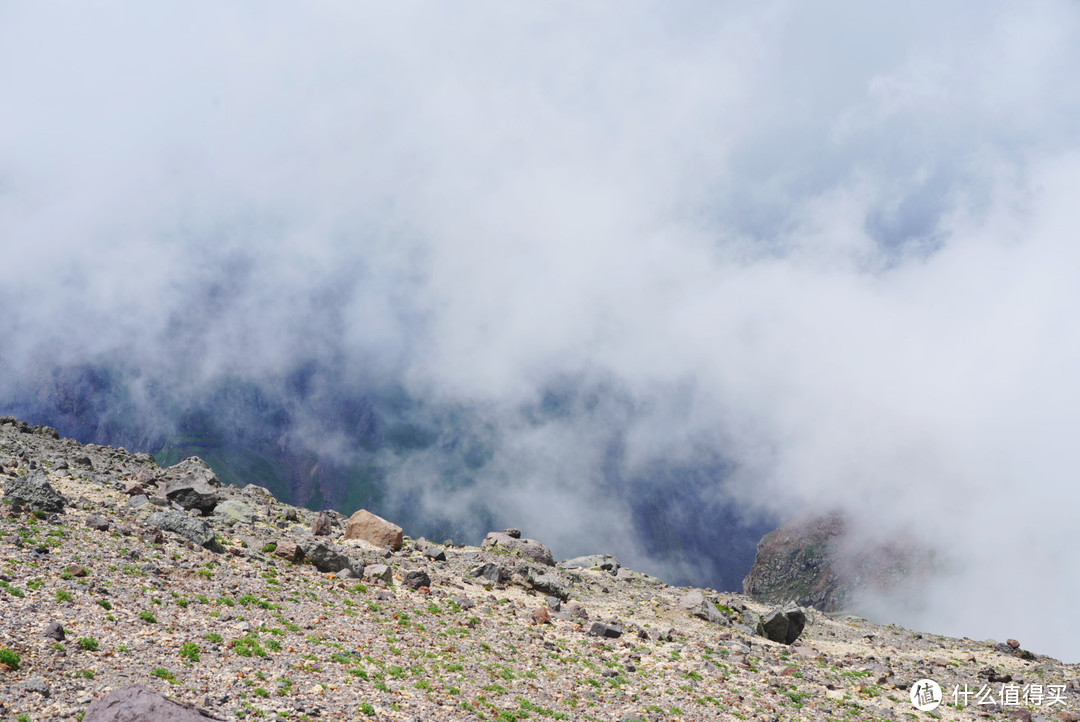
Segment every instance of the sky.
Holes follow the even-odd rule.
[[[599,532],[631,548],[636,534],[624,501],[601,481],[614,428],[628,469],[724,462],[725,482],[692,490],[729,499],[751,517],[844,509],[866,542],[908,534],[949,562],[914,601],[876,600],[876,613],[922,629],[978,638],[1017,638],[1029,649],[1080,662],[1080,628],[1063,627],[1080,592],[1080,558],[1074,553],[1080,460],[1080,341],[1076,188],[1080,186],[1080,5],[1065,0],[874,3],[839,0],[816,2],[475,3],[452,7],[359,2],[86,2],[73,5],[0,0],[0,366],[8,392],[30,382],[42,365],[117,358],[183,393],[227,377],[278,379],[304,359],[331,359],[361,384],[399,384],[417,397],[471,409],[498,428],[502,440],[488,479],[452,501],[426,495],[436,471],[417,461],[392,479],[425,504],[463,514],[480,499],[514,510],[541,540]],[[521,410],[561,378],[602,394],[542,428],[523,421]]]

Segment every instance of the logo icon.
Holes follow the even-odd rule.
[[[911,702],[916,709],[922,711],[931,711],[937,708],[942,702],[942,691],[940,685],[934,681],[929,679],[921,679],[913,685],[910,692]]]

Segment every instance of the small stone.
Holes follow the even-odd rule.
[[[539,625],[547,624],[551,624],[551,617],[547,607],[538,607],[532,611],[531,616],[534,622]]]
[[[304,552],[298,544],[291,540],[284,539],[278,541],[273,554],[278,557],[294,563],[302,560],[304,556]]]
[[[434,561],[445,562],[447,558],[445,552],[441,547],[429,543],[424,549],[424,556]]]
[[[94,514],[87,517],[85,521],[87,527],[99,531],[107,531],[110,527],[110,522],[105,517],[95,514]]]
[[[510,537],[514,539],[520,539],[522,535],[521,530],[516,528],[506,528],[503,533]]]
[[[1017,649],[1021,646],[1018,640],[1012,639],[1007,639],[1006,644],[1013,649]]]
[[[591,636],[599,636],[607,638],[619,638],[623,633],[623,627],[616,625],[610,625],[599,622],[594,622],[587,633]]]
[[[23,688],[28,691],[37,693],[46,698],[51,695],[51,690],[44,678],[37,675],[26,680],[22,684]]]
[[[65,638],[65,631],[62,625],[58,622],[54,621],[49,624],[43,632],[43,636],[58,641],[63,641]]]
[[[364,576],[370,579],[380,580],[388,584],[392,584],[392,570],[387,565],[381,564],[375,564],[373,565],[367,565],[364,570]]]
[[[63,573],[76,577],[84,577],[88,576],[88,570],[82,566],[73,564],[66,567]]]
[[[430,587],[431,583],[430,577],[426,572],[415,570],[406,573],[402,581],[403,585],[412,589],[418,589],[422,587]]]

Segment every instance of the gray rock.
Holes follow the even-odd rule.
[[[512,538],[517,539],[521,539],[522,533],[519,529],[515,528],[506,528],[503,533]]]
[[[392,570],[387,565],[381,564],[367,565],[364,570],[364,575],[371,579],[377,579],[382,581],[387,584],[392,584]]]
[[[447,558],[444,550],[440,546],[432,544],[427,544],[424,549],[424,556],[435,561],[445,562]]]
[[[555,573],[545,572],[530,566],[525,566],[520,573],[525,580],[532,588],[545,594],[557,597],[564,601],[569,598],[570,592],[568,587]]]
[[[616,557],[606,554],[595,554],[577,557],[559,562],[558,567],[566,569],[581,569],[598,568],[609,571],[613,574],[617,573],[621,566],[620,562]]]
[[[554,566],[554,560],[550,549],[538,541],[524,538],[516,538],[505,533],[497,532],[490,532],[486,537],[481,546],[482,549],[498,553],[504,553],[519,557],[548,566]]]
[[[189,704],[173,701],[145,687],[137,685],[116,690],[91,704],[83,718],[83,722],[201,722],[221,719],[202,709]]]
[[[492,563],[486,563],[469,571],[469,577],[479,578],[483,578],[494,584],[502,583],[509,579],[510,573],[506,568]]]
[[[219,489],[221,483],[207,463],[196,457],[188,457],[166,471],[165,497],[170,501],[178,504],[186,510],[195,508],[204,514],[210,514],[223,499]]]
[[[693,616],[704,620],[711,623],[719,624],[727,622],[727,619],[710,600],[703,600],[700,604],[691,609],[690,612]]]
[[[152,513],[146,520],[147,525],[178,534],[182,537],[198,545],[213,551],[221,551],[221,547],[217,540],[215,531],[210,525],[201,520],[176,511],[165,511]]]
[[[402,581],[403,585],[415,590],[421,587],[431,587],[431,578],[425,571],[415,570],[406,573]]]
[[[65,505],[65,500],[49,483],[45,472],[40,469],[33,469],[26,476],[12,478],[5,481],[4,488],[4,499],[11,503],[20,505],[34,511],[54,513],[63,513]]]
[[[150,503],[149,497],[144,494],[139,494],[130,497],[128,501],[125,505],[125,508],[137,509]]]
[[[801,634],[805,627],[806,621],[805,610],[795,605],[790,603],[783,608],[777,607],[759,620],[757,632],[775,642],[787,644],[793,644]]]
[[[44,678],[38,676],[34,676],[22,682],[22,685],[25,690],[39,694],[43,697],[48,698],[51,694],[51,690]]]
[[[347,556],[338,550],[334,544],[324,541],[308,540],[302,544],[304,555],[319,571],[333,573],[346,568],[352,569],[353,563]]]
[[[623,627],[616,625],[610,625],[598,622],[594,622],[587,633],[592,636],[599,636],[607,638],[619,638],[623,633]]]
[[[228,499],[218,504],[214,509],[214,515],[224,523],[230,526],[237,524],[248,525],[253,524],[255,517],[254,510],[244,501],[237,499]]]
[[[58,641],[63,641],[65,638],[65,631],[62,625],[58,622],[53,621],[49,624],[43,632],[43,636]]]
[[[87,516],[85,522],[87,527],[99,531],[108,531],[110,524],[109,520],[102,516],[94,514]]]

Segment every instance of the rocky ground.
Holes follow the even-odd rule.
[[[729,720],[1080,719],[1080,669],[1006,643],[949,638],[806,610],[807,626],[793,644],[773,642],[755,631],[771,609],[740,595],[676,587],[620,567],[616,559],[602,555],[553,565],[544,546],[510,532],[490,535],[482,548],[394,538],[392,525],[349,523],[336,513],[319,514],[282,504],[259,487],[223,487],[197,459],[162,470],[146,455],[59,439],[54,430],[0,418],[0,477],[6,505],[0,508],[0,718],[7,720],[80,720],[94,701],[135,684],[201,707],[219,719],[436,720]],[[911,705],[911,686],[924,677],[938,681],[946,702],[929,713]],[[390,533],[374,544],[349,536]]]

